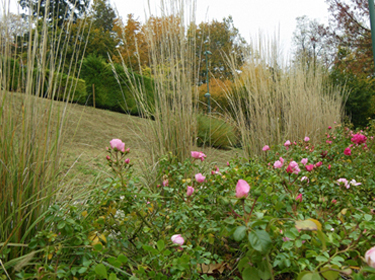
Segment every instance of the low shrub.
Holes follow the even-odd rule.
[[[312,145],[309,138],[287,141],[282,145],[263,148],[263,156],[249,160],[236,159],[220,170],[205,163],[206,157],[202,152],[193,151],[190,159],[178,164],[170,155],[160,160],[159,181],[155,186],[144,186],[132,172],[132,160],[128,158],[129,150],[121,140],[115,139],[110,142],[107,159],[115,175],[108,183],[95,190],[86,201],[72,203],[67,209],[58,204],[51,207],[45,219],[46,230],[39,233],[28,245],[34,252],[32,265],[18,268],[18,278],[35,277],[39,279],[70,279],[74,277],[84,279],[283,279],[315,279],[319,280],[352,279],[375,279],[375,265],[373,259],[375,240],[374,209],[375,165],[374,123],[367,130],[355,132],[341,126],[329,127],[324,138],[316,145]],[[3,265],[9,269],[12,263],[8,262]]]

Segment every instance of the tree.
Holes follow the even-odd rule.
[[[238,67],[242,66],[245,60],[245,55],[244,50],[246,49],[247,45],[246,41],[240,36],[238,29],[234,27],[233,19],[230,15],[228,18],[224,18],[222,22],[215,20],[209,23],[203,22],[198,25],[192,24],[189,26],[188,36],[195,36],[196,44],[196,55],[199,60],[200,78],[199,83],[205,83],[206,75],[206,65],[204,53],[206,49],[212,53],[209,57],[209,70],[215,78],[223,80],[232,79],[232,74],[227,60],[230,56],[234,60]]]
[[[142,27],[141,22],[135,19],[133,14],[128,14],[127,17],[126,26],[120,18],[115,20],[113,29],[119,42],[117,48],[117,52],[113,56],[113,60],[119,64],[123,59],[126,65],[134,71],[140,71],[139,67],[146,67],[149,63],[148,52],[148,48],[147,44],[145,40],[145,35],[142,31]]]
[[[46,17],[49,21],[55,23],[53,24],[61,27],[65,21],[71,18],[75,23],[78,18],[83,16],[88,7],[90,0],[27,0],[19,0],[19,3],[22,9],[31,9],[32,15],[38,18],[42,18]],[[49,6],[46,5],[49,1]]]
[[[335,47],[327,43],[330,39],[330,34],[328,28],[321,24],[316,20],[311,20],[306,16],[296,18],[297,23],[297,27],[293,35],[293,42],[295,47],[294,52],[294,61],[300,63],[301,63],[307,67],[315,67],[319,64],[324,64],[327,68],[331,66],[335,52]]]
[[[371,29],[369,25],[369,13],[368,0],[325,0],[329,5],[329,10],[331,13],[333,20],[330,25],[332,34],[331,39],[339,46],[340,52],[338,52],[335,61],[335,65],[339,68],[346,71],[350,70],[354,74],[364,74],[367,76],[374,76],[374,68],[372,48],[371,37]]]
[[[114,26],[114,22],[116,18],[116,15],[110,4],[107,0],[94,0],[93,3],[92,8],[93,26],[98,29],[101,29],[106,32],[111,32]]]

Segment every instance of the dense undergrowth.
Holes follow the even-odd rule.
[[[375,245],[374,201],[374,127],[374,122],[366,130],[354,132],[348,128],[335,125],[318,144],[312,145],[308,137],[304,139],[292,139],[279,146],[265,146],[263,156],[246,160],[239,158],[228,163],[227,167],[221,170],[206,163],[204,153],[192,152],[191,158],[182,163],[175,163],[171,155],[166,155],[160,164],[158,185],[144,185],[132,172],[131,150],[120,140],[111,140],[107,159],[115,174],[105,184],[94,190],[86,200],[52,205],[42,222],[46,226],[26,245],[30,253],[17,260],[7,260],[7,253],[12,248],[10,244],[2,253],[1,259],[6,270],[18,279],[300,279],[375,279],[374,261],[367,256],[368,265],[365,258],[365,252]]]

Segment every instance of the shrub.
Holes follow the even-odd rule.
[[[85,104],[88,96],[86,88],[86,84],[84,80],[69,76],[69,77],[65,74],[60,73],[55,75],[55,79],[57,79],[57,83],[59,86],[56,93],[56,98],[59,100],[66,101],[68,96],[70,102],[76,102],[80,104]]]
[[[209,146],[217,148],[223,148],[223,149],[235,146],[238,143],[237,132],[233,125],[231,125],[223,120],[213,116],[199,115],[198,118],[197,127],[198,131],[197,136],[198,138],[196,143],[200,146]]]

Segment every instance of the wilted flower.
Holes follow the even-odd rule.
[[[371,267],[375,268],[375,247],[370,248],[365,254],[365,257],[367,264]]]
[[[240,179],[241,180],[238,180],[236,187],[236,197],[239,198],[247,197],[250,190],[250,187],[248,183],[244,180]]]
[[[119,139],[113,139],[110,141],[110,145],[112,149],[117,149],[119,151],[125,152],[125,143],[124,143]]]
[[[195,175],[195,178],[197,182],[202,183],[205,181],[205,176],[204,176],[200,173],[199,173]]]
[[[194,188],[190,186],[187,186],[187,191],[186,195],[189,196],[191,196],[193,194],[194,190]]]
[[[268,145],[265,145],[262,149],[263,151],[267,151],[271,149],[270,148]]]
[[[166,180],[163,180],[162,185],[163,183],[164,188],[165,187],[169,185],[169,183],[168,179],[164,179]]]
[[[351,185],[353,186],[357,186],[362,184],[363,183],[356,182],[355,178],[354,180],[353,178],[350,182]]]
[[[350,187],[348,180],[344,178],[341,178],[337,180],[337,181],[340,186],[340,183],[344,183],[345,186],[348,190]]]
[[[301,178],[301,182],[305,181],[306,179],[308,184],[309,182],[309,181],[308,177],[304,176]]]
[[[344,154],[348,156],[352,155],[351,154],[351,149],[350,148],[346,148],[344,151]]]

